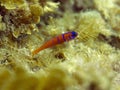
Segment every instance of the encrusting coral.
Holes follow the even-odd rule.
[[[0,0],[0,90],[61,90],[120,90],[120,57],[120,46],[119,19],[120,21],[119,13],[120,5],[119,7],[120,1],[118,0]],[[78,36],[74,40],[60,44],[48,49],[40,51],[40,53],[32,57],[31,53],[34,49],[38,47],[48,40],[56,36],[69,31],[74,31],[78,33]]]

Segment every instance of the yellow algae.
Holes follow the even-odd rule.
[[[25,3],[25,0],[8,0],[10,1],[6,0],[1,0],[0,2],[2,3],[0,4],[4,6],[8,9],[14,9],[18,7],[22,7]]]
[[[41,6],[37,5],[30,5],[30,7],[32,18],[32,22],[38,23],[39,21],[40,23],[40,15],[43,13],[42,8]]]
[[[1,68],[0,77],[0,87],[2,88],[6,86],[5,83],[6,85],[7,81],[8,83],[11,76],[10,72],[4,68]]]
[[[19,1],[12,0],[6,1],[2,0],[1,2],[0,0],[1,4],[1,8],[3,6],[5,8],[5,12],[6,12],[4,16],[2,17],[4,21],[3,25],[1,26],[0,24],[1,29],[3,26],[3,28],[7,30],[10,30],[13,34],[14,37],[17,38],[21,35],[21,33],[27,34],[31,34],[32,31],[38,31],[36,24],[40,22],[40,16],[44,14],[43,13],[47,12],[47,10],[44,11],[44,7],[42,7],[38,1],[31,1],[31,3],[30,3],[25,0],[17,0]],[[49,5],[50,7],[48,8],[52,10],[50,11],[54,11],[55,8],[57,8],[57,4],[50,2],[49,3],[47,2],[46,3],[48,3],[48,7]],[[4,27],[5,25],[7,27],[5,28]],[[2,15],[2,12],[1,13]],[[47,4],[46,5],[47,6]]]
[[[6,28],[5,23],[2,22],[2,16],[0,16],[0,31],[4,31]]]
[[[108,23],[111,25],[112,29],[118,32],[120,31],[120,26],[119,28],[120,21],[119,13],[120,14],[119,0],[106,0],[102,1],[104,0],[101,0],[97,1],[99,0],[94,0],[95,6],[104,16],[106,19],[107,21],[108,19]]]
[[[54,12],[56,8],[58,8],[59,3],[55,3],[51,2],[47,1],[49,2],[46,2],[46,6],[43,8],[44,12]]]
[[[4,0],[0,0],[0,72],[0,90],[14,90],[12,89],[19,90],[120,90],[119,84],[120,82],[119,77],[120,69],[120,64],[119,60],[120,56],[120,46],[119,23],[119,15],[120,1],[118,0],[66,0],[10,0],[8,1]],[[78,33],[78,37],[69,42],[65,42],[64,44],[60,44],[51,48],[42,51],[34,57],[31,56],[31,52],[37,47],[41,46],[45,42],[50,39],[58,35],[70,31],[74,31]]]
[[[99,13],[100,12],[94,11],[86,11],[88,12],[81,13],[79,19],[78,24],[77,22],[76,30],[78,31],[79,37],[78,37],[80,41],[88,41],[86,40],[97,38],[97,36],[101,33],[102,33],[106,35],[108,34],[109,36],[110,32],[111,31],[104,30],[107,28],[105,27],[106,23],[105,22]]]

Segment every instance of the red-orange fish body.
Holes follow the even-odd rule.
[[[66,41],[68,41],[74,39],[77,35],[77,33],[73,31],[71,32],[66,33],[56,36],[58,37],[55,37],[52,39],[43,44],[43,45],[32,52],[32,55],[34,55],[38,53],[40,51],[47,48],[54,46],[58,44],[60,44]]]

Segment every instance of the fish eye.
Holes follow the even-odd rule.
[[[77,33],[73,31],[70,33],[72,33],[72,37],[76,37],[77,35]]]

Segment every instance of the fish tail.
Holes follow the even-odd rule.
[[[32,51],[32,56],[33,56],[42,50],[44,49],[41,47],[37,48],[36,50]]]

